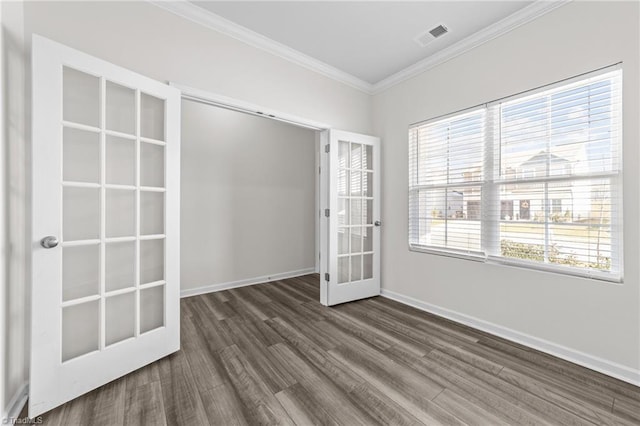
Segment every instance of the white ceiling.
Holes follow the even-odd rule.
[[[338,69],[369,83],[374,84],[469,37],[533,3],[533,1],[504,1],[365,1],[191,1],[197,6]],[[440,24],[444,24],[450,32],[422,47],[415,42],[414,38]]]

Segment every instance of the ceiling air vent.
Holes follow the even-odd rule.
[[[435,38],[437,38],[443,35],[448,32],[448,29],[443,25],[438,25],[438,26],[430,30],[429,33]]]
[[[448,31],[447,27],[441,24],[435,27],[430,30],[419,35],[415,39],[416,42],[423,47],[425,46],[437,38],[438,38],[447,33]]]

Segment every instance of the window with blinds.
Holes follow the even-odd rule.
[[[622,216],[621,141],[621,69],[617,66],[487,104],[478,108],[417,124],[409,128],[409,241],[411,249],[477,258],[617,281],[621,279]]]
[[[481,235],[481,196],[484,177],[483,170],[485,143],[485,109],[482,108],[412,128],[410,132],[410,241],[413,246],[430,247],[458,250],[468,253],[478,253],[482,252]]]

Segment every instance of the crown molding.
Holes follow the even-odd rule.
[[[146,0],[150,3],[170,12],[284,59],[369,94],[378,94],[406,80],[416,76],[447,61],[511,31],[573,0],[537,0],[530,5],[448,47],[374,84],[369,83],[350,74],[246,28],[198,6],[186,0]]]
[[[515,29],[555,9],[572,1],[573,0],[536,0],[534,3],[479,31],[440,51],[372,85],[372,94],[378,94],[402,82],[437,66]]]
[[[174,0],[170,1],[156,0],[147,0],[148,2],[177,15],[209,28],[272,54],[357,89],[371,94],[373,85],[352,75],[273,40],[224,18],[214,13],[204,9],[186,0]]]

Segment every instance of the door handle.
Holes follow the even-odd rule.
[[[50,249],[55,248],[58,244],[59,242],[57,237],[53,236],[48,236],[43,238],[40,242],[41,246],[46,249]]]
[[[381,221],[378,220],[374,222],[374,225],[378,227],[380,227],[382,225]]]

